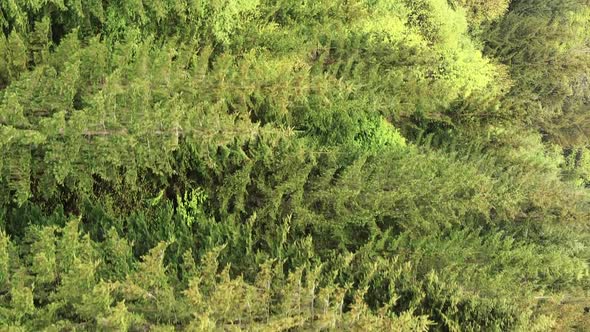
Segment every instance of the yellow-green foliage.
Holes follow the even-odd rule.
[[[313,1],[273,0],[26,0],[0,0],[0,331],[173,331],[250,330],[261,331],[529,331],[585,329],[584,302],[565,301],[590,290],[589,182],[588,50],[590,6],[583,0],[355,0]]]
[[[514,85],[504,102],[504,107],[511,110],[519,118],[540,128],[554,142],[567,147],[579,144],[587,139],[588,127],[587,106],[588,92],[587,85],[589,56],[587,39],[590,16],[590,9],[585,1],[574,0],[558,1],[515,1],[511,5],[511,9],[502,20],[489,26],[485,34],[486,52],[509,66]]]
[[[503,16],[508,10],[510,4],[510,0],[451,0],[450,3],[456,6],[460,6],[464,8],[470,22],[475,25],[495,20]]]
[[[56,269],[60,281],[44,286],[35,283],[38,272],[34,263],[13,264],[9,295],[0,297],[0,327],[11,329],[21,327],[27,330],[42,328],[58,329],[67,328],[134,330],[141,327],[159,330],[175,326],[193,330],[228,328],[236,330],[263,330],[267,331],[328,329],[333,330],[353,330],[360,327],[383,329],[426,331],[431,322],[424,316],[417,316],[405,311],[401,316],[387,314],[384,310],[373,312],[365,303],[360,292],[356,295],[350,311],[343,312],[344,294],[352,291],[333,285],[320,285],[320,267],[313,269],[302,267],[284,276],[280,264],[271,261],[261,264],[254,280],[247,283],[242,276],[230,277],[229,266],[219,271],[217,260],[221,248],[209,252],[196,264],[199,268],[187,272],[188,288],[174,288],[175,277],[167,271],[163,261],[167,245],[162,242],[142,258],[133,270],[121,277],[104,279],[97,268],[106,263],[107,256],[95,256],[98,260],[92,261],[88,254],[97,254],[90,252],[109,244],[92,242],[88,248],[78,245],[91,240],[77,232],[78,223],[72,220],[62,230],[51,227],[35,230],[31,229],[32,234],[46,234],[44,240],[65,243],[57,252],[66,251],[76,255],[69,266],[61,266]],[[29,249],[36,248],[44,252],[54,250],[33,245]],[[189,253],[184,259],[194,260]]]
[[[498,83],[495,79],[495,73],[496,67],[484,58],[467,34],[467,23],[465,17],[461,11],[453,10],[445,0],[400,1],[396,0],[381,0],[369,9],[370,16],[359,22],[358,26],[362,32],[369,34],[375,43],[407,48],[412,50],[417,61],[411,69],[410,73],[417,76],[417,80],[433,81],[440,85],[434,88],[433,92],[440,89],[446,94],[438,99],[451,101],[462,96],[467,96],[475,92],[491,88]],[[421,58],[428,59],[423,63],[419,62]]]

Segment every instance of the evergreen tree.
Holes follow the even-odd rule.
[[[586,329],[590,274],[587,121],[588,5],[585,1],[378,0],[303,2],[283,0],[154,1],[0,0],[0,330],[205,331],[213,330],[308,331],[324,330],[431,331],[533,331]]]

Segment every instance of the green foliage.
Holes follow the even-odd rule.
[[[380,126],[380,114],[397,121],[412,115],[440,119],[442,110],[456,100],[479,93],[496,94],[494,65],[484,59],[469,38],[464,17],[441,0],[421,4],[398,1],[359,2],[356,7],[302,7],[288,21],[270,7],[257,2],[220,2],[201,6],[197,3],[185,4],[180,0],[174,5],[125,4],[122,10],[114,3],[102,6],[106,18],[92,23],[102,30],[103,37],[93,36],[84,24],[68,29],[47,17],[39,18],[31,29],[23,29],[27,41],[23,43],[15,25],[7,40],[8,54],[6,80],[10,81],[0,105],[0,121],[12,131],[2,147],[3,155],[15,155],[7,160],[23,165],[16,170],[8,167],[0,173],[4,189],[12,195],[12,201],[21,204],[31,197],[50,202],[60,195],[56,188],[64,188],[78,203],[94,195],[96,181],[116,192],[139,190],[137,182],[162,183],[175,174],[175,160],[171,157],[185,144],[198,146],[199,156],[206,157],[208,145],[217,146],[236,140],[243,141],[268,130],[288,135],[287,127],[302,130],[330,144],[343,144],[367,134],[374,122]],[[51,8],[81,18],[81,12],[98,12],[86,4],[74,12],[75,6],[59,6]],[[339,11],[340,19],[325,25],[318,14]],[[291,46],[270,44],[280,35],[290,35],[284,40]],[[173,26],[184,26],[190,31],[163,32]],[[437,95],[426,100],[417,92],[427,90]],[[307,29],[297,21],[306,17],[311,20]],[[231,43],[247,43],[234,53]],[[162,20],[178,20],[187,24],[165,24]],[[139,23],[139,30],[129,29],[131,21]],[[383,62],[386,73],[373,64],[377,61]],[[194,18],[202,29],[189,28]],[[32,61],[36,64],[29,70],[21,65]],[[25,16],[28,11],[20,7],[13,10]],[[34,144],[34,149],[27,153],[23,145]],[[238,35],[243,30],[244,41],[229,36]],[[376,26],[374,18],[389,23]],[[44,157],[31,162],[32,155]],[[344,28],[348,20],[354,29]],[[50,4],[39,4],[38,10]],[[268,125],[259,128],[255,122]],[[148,172],[150,178],[140,178]]]
[[[10,259],[9,254],[9,238],[3,230],[0,234],[0,289],[3,289],[6,284],[8,283]]]
[[[322,241],[318,229],[311,238],[302,239],[293,221],[287,221],[279,231],[282,235],[269,234],[266,240],[260,233],[267,226],[254,223],[245,227],[234,223],[221,228],[214,223],[200,226],[206,240],[213,229],[226,245],[213,247],[205,242],[198,241],[196,257],[191,246],[174,249],[174,244],[161,243],[144,255],[140,261],[132,258],[130,246],[113,231],[102,241],[96,242],[77,232],[78,221],[72,220],[63,227],[31,227],[28,233],[38,241],[22,243],[20,257],[11,258],[10,279],[20,283],[9,283],[13,292],[20,292],[18,304],[2,304],[3,312],[12,312],[18,307],[35,317],[28,326],[47,326],[51,325],[108,327],[113,326],[155,326],[165,324],[207,329],[216,326],[236,326],[245,329],[353,329],[364,324],[378,328],[399,325],[402,332],[408,325],[423,331],[428,327],[480,329],[529,329],[537,322],[555,322],[549,317],[534,312],[538,294],[558,294],[588,281],[587,248],[590,238],[573,230],[512,226],[510,232],[496,228],[430,230],[421,235],[416,229],[397,230],[382,223],[376,226],[368,241],[359,236],[359,223],[356,233],[340,233],[344,243],[366,243],[351,252],[334,243]],[[36,262],[25,260],[32,247],[41,250],[35,257],[49,257],[55,252],[60,259],[55,266],[56,281],[50,284],[37,282],[39,269]],[[182,212],[182,218],[193,218],[203,214],[196,209]],[[36,296],[35,306],[27,305],[27,296]],[[176,250],[185,250],[182,259],[174,259]],[[18,315],[11,322],[30,322]],[[331,234],[330,227],[323,234]]]
[[[283,0],[200,1],[0,0],[0,330],[199,331],[221,330],[300,331],[332,330],[425,331],[528,331],[563,330],[590,326],[582,312],[590,303],[571,299],[590,290],[588,217],[590,212],[587,95],[588,4],[583,1],[369,0],[302,2]]]
[[[515,83],[505,102],[505,107],[515,112],[525,121],[539,127],[555,141],[566,147],[586,139],[588,124],[586,106],[588,97],[586,84],[588,69],[588,44],[586,36],[588,32],[589,7],[585,1],[512,1],[510,12],[497,24],[491,25],[485,37],[487,53],[509,65]]]
[[[464,8],[470,23],[477,25],[483,23],[495,20],[501,17],[506,13],[511,2],[510,0],[488,0],[484,1],[480,0],[451,0],[450,3],[456,6],[460,6]]]
[[[119,277],[110,278],[101,274],[97,268],[108,255],[100,255],[97,261],[90,261],[76,245],[68,241],[67,250],[81,255],[75,258],[69,270],[62,266],[56,269],[61,276],[58,281],[39,291],[33,287],[36,270],[34,263],[26,263],[14,267],[11,272],[13,281],[10,286],[10,297],[2,299],[0,307],[4,323],[13,328],[21,326],[28,330],[44,326],[53,328],[130,329],[145,327],[152,329],[163,329],[167,326],[183,326],[190,330],[227,327],[242,329],[284,330],[295,328],[307,330],[321,327],[333,329],[353,329],[359,326],[394,327],[402,331],[410,328],[425,332],[430,323],[424,316],[414,316],[408,312],[400,316],[372,312],[362,298],[362,294],[357,295],[351,311],[345,315],[342,311],[345,290],[332,283],[320,287],[320,266],[313,269],[302,267],[284,276],[279,265],[270,261],[260,265],[254,280],[246,281],[242,276],[232,277],[226,267],[220,272],[217,261],[221,247],[204,255],[197,269],[185,277],[188,282],[188,288],[176,288],[170,283],[177,278],[169,273],[163,262],[167,246],[162,242],[135,264],[133,270]],[[62,229],[51,227],[30,230],[35,234],[45,234],[51,242],[60,242],[70,240],[76,242],[88,238],[76,232],[77,222],[73,220]],[[100,248],[108,246],[108,242],[91,242],[91,248]],[[31,249],[37,245],[31,243]]]

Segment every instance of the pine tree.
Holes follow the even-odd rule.
[[[585,302],[568,300],[589,291],[587,160],[585,145],[587,3],[578,0],[556,1],[395,0],[299,2],[284,0],[196,1],[0,0],[0,330],[155,330],[309,330],[478,331],[482,330],[537,331],[581,325]]]
[[[588,69],[587,65],[588,61],[587,42],[583,37],[586,33],[589,8],[584,1],[543,1],[539,2],[513,1],[510,10],[504,18],[496,24],[491,25],[486,35],[487,52],[508,65],[515,83],[505,102],[505,107],[512,109],[527,123],[535,125],[546,135],[565,146],[574,144],[584,137],[584,125],[587,121],[584,117],[588,96],[585,85]]]

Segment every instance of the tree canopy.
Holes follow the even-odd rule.
[[[287,331],[510,331],[585,330],[590,328],[590,227],[590,156],[588,98],[590,4],[581,0],[354,0],[314,1],[262,0],[27,0],[0,0],[0,329],[11,331],[115,330],[128,331],[222,330]]]

